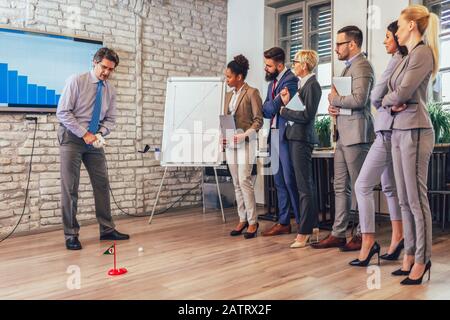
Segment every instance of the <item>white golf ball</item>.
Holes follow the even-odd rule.
[[[138,252],[143,252],[144,250],[144,248],[143,247],[139,247],[138,250]]]

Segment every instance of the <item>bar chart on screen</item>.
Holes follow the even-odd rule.
[[[61,35],[31,31],[23,29],[12,29],[0,27],[0,47],[9,49],[0,51],[0,111],[5,112],[56,112],[57,106],[66,81],[71,75],[87,72],[92,68],[92,60],[95,53],[102,45],[101,41],[89,39],[84,39]]]
[[[35,105],[36,107],[43,106],[57,106],[60,96],[55,90],[50,89],[45,86],[41,86],[37,84],[29,83],[28,76],[20,75],[17,70],[10,70],[8,64],[4,63],[0,63],[0,81],[1,85],[0,90],[0,104],[12,106],[17,105]]]

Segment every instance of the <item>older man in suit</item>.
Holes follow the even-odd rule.
[[[96,216],[99,223],[100,235],[100,240],[129,240],[129,235],[121,233],[116,230],[111,214],[109,187],[109,182],[105,154],[103,148],[94,148],[95,142],[102,136],[108,135],[115,126],[117,112],[116,99],[116,91],[109,79],[119,63],[119,56],[112,50],[108,48],[101,48],[95,54],[93,60],[93,69],[88,72],[70,77],[67,81],[57,108],[56,116],[60,123],[57,135],[60,148],[61,183],[61,211],[67,250],[81,250],[82,246],[78,238],[80,227],[76,218],[81,165],[82,161],[86,168],[90,178],[94,194]]]
[[[299,201],[294,172],[289,153],[289,144],[285,134],[287,124],[287,120],[280,116],[280,109],[283,105],[280,93],[284,88],[287,88],[291,96],[295,95],[298,89],[298,79],[291,70],[287,69],[285,65],[285,51],[277,46],[264,52],[265,63],[266,80],[270,82],[266,99],[263,105],[263,114],[264,118],[270,119],[271,131],[278,128],[278,141],[275,135],[271,134],[269,138],[272,159],[279,157],[278,166],[272,162],[272,168],[274,168],[274,181],[277,192],[279,212],[278,222],[268,230],[262,233],[263,236],[273,236],[283,234],[288,234],[291,232],[290,217],[290,208],[293,209],[295,216],[299,216]]]
[[[311,247],[318,249],[338,247],[343,251],[355,251],[361,248],[361,238],[359,225],[355,236],[347,243],[346,238],[346,232],[349,221],[352,198],[352,192],[362,166],[375,136],[373,122],[373,118],[371,114],[370,93],[374,84],[374,72],[372,67],[361,50],[363,39],[362,31],[357,26],[347,26],[338,31],[336,46],[336,50],[339,60],[344,61],[346,66],[341,76],[352,78],[351,95],[345,96],[340,96],[334,87],[329,96],[329,114],[336,119],[336,147],[334,159],[334,168],[335,174],[334,179],[335,201],[335,218],[332,233],[326,238]]]

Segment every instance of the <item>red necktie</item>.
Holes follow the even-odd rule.
[[[275,99],[275,90],[277,82],[277,79],[275,79],[272,86],[272,99]],[[271,123],[271,127],[275,126],[274,125],[274,123],[276,116],[274,116],[273,118],[272,116]]]
[[[272,90],[272,99],[275,99],[275,90],[277,83],[277,79],[275,79],[273,83]]]

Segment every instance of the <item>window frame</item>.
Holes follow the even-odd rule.
[[[433,6],[440,4],[444,1],[441,0],[424,0],[424,4],[431,12]],[[442,96],[443,98],[442,92],[439,92],[441,96],[439,97],[441,101],[446,109],[450,110],[450,99],[446,101],[442,101]],[[442,32],[439,34],[439,38],[442,42],[442,39],[446,37],[450,37],[450,30],[446,30],[448,31]],[[444,73],[450,73],[450,67],[443,67],[439,69],[439,75],[441,75]],[[450,42],[450,39],[445,40]]]
[[[281,17],[287,15],[291,15],[292,18],[299,16],[303,18],[303,32],[301,41],[303,49],[305,45],[305,30],[305,13],[306,7],[304,1],[299,4],[293,4],[282,7],[276,9],[276,21],[275,26],[276,24],[275,37],[275,43],[282,48],[281,43],[289,39],[289,37],[281,37]],[[289,68],[291,64],[291,61],[286,61],[286,66]],[[290,50],[286,52],[286,58],[290,57],[289,56]],[[291,48],[283,48],[285,50],[286,50]],[[301,11],[298,14],[297,11]]]
[[[318,31],[310,32],[310,11],[312,7],[321,5],[328,4],[332,7],[332,0],[304,0],[297,4],[293,4],[282,7],[276,9],[276,26],[275,35],[276,39],[275,43],[280,46],[282,41],[288,40],[288,37],[281,37],[280,32],[281,16],[289,15],[291,13],[295,16],[300,15],[303,19],[302,49],[310,49],[310,45],[311,37],[312,36],[318,33]],[[330,58],[322,61],[319,61],[327,63],[332,62],[332,54],[333,46],[331,46]],[[331,17],[331,34],[333,29],[333,17]],[[286,65],[290,68],[290,61],[286,61]],[[295,15],[294,13],[298,11],[301,11]],[[331,36],[332,39],[332,33]]]
[[[278,23],[277,24],[279,28],[277,33],[277,37],[278,41],[276,42],[281,46],[282,41],[289,41],[292,37],[292,35],[288,35],[284,37],[280,37],[280,32],[281,16],[287,15],[288,26],[290,25],[290,21],[291,21],[299,17],[304,19],[304,16],[302,10],[298,13],[295,12],[300,11],[298,9],[293,11],[284,13],[283,14],[277,15],[277,19]],[[303,32],[301,39],[301,44],[303,48],[304,45],[304,30],[305,22],[303,19],[303,28],[302,32]],[[289,47],[282,49],[287,50],[285,55],[289,56],[292,43],[290,41],[289,43]],[[289,65],[291,61],[287,61],[287,65]]]
[[[333,22],[332,5],[332,1],[330,0],[307,0],[306,3],[307,9],[306,7],[306,12],[305,21],[307,22],[307,26],[305,34],[305,38],[307,41],[307,47],[304,49],[311,49],[311,42],[312,36],[319,33],[319,30],[315,31],[310,31],[311,22],[310,19],[310,12],[312,7],[318,6],[326,4],[329,4],[331,9],[331,29],[330,34],[331,44],[330,55],[327,59],[319,61],[322,63],[322,62],[327,63],[332,62],[333,50]]]
[[[282,46],[282,42],[287,40],[289,37],[281,37],[281,17],[299,11],[299,15],[303,17],[302,49],[311,49],[311,37],[318,33],[319,31],[310,32],[311,25],[310,16],[310,12],[313,7],[323,5],[329,5],[332,11],[333,4],[333,0],[304,0],[299,3],[287,5],[276,9],[276,18],[275,43],[279,46],[286,50],[287,60],[290,56],[290,47],[286,48]],[[333,70],[333,30],[334,22],[333,15],[331,15],[331,26],[330,35],[331,39],[330,56],[325,59],[321,58],[319,64],[324,64],[331,63],[331,70]],[[331,84],[321,86],[322,90],[331,90]],[[286,61],[286,68],[291,68],[291,61]],[[322,116],[328,114],[319,114],[316,116]],[[318,73],[318,66],[314,71]]]
[[[440,98],[443,105],[446,110],[450,111],[450,98],[448,100],[444,101],[443,98],[443,92],[440,92]],[[450,74],[450,67],[444,67],[446,68],[441,68],[439,71],[439,75],[448,74],[446,73]],[[450,92],[449,91],[449,95],[450,97]]]
[[[326,4],[330,5],[331,11],[331,24],[330,37],[331,41],[330,50],[330,55],[326,59],[320,58],[319,64],[326,64],[330,63],[331,70],[333,70],[333,58],[332,60],[333,54],[333,25],[334,21],[332,12],[333,6],[332,0],[309,0],[305,2],[307,7],[306,12],[306,17],[307,27],[306,29],[307,49],[311,49],[311,43],[313,35],[318,34],[319,31],[310,32],[311,23],[310,18],[310,12],[312,7],[318,6]],[[328,85],[321,85],[321,90],[322,88],[323,94],[327,90],[331,90],[332,85],[331,83]],[[328,116],[328,113],[317,113],[317,117],[324,116]],[[315,70],[315,72],[318,76],[318,65]],[[321,98],[324,99],[324,96]]]

